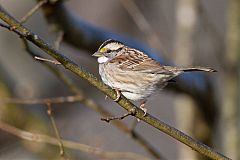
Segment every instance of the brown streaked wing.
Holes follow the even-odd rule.
[[[123,70],[130,71],[128,70],[142,72],[146,73],[167,74],[168,74],[172,75],[173,73],[167,70],[159,63],[142,52],[139,51],[131,48],[128,48],[124,53],[112,59],[109,63],[115,63]]]

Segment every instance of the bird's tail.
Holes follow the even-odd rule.
[[[200,66],[192,67],[174,67],[166,66],[167,68],[170,67],[169,70],[176,71],[182,71],[186,72],[197,71],[212,72],[217,72],[217,71],[211,68],[207,67],[198,67]]]

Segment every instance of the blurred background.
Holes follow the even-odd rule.
[[[59,49],[63,54],[98,77],[98,65],[96,61],[91,55],[103,41],[109,38],[118,39],[133,47],[141,49],[159,61],[180,66],[207,66],[216,69],[218,73],[196,73],[186,74],[176,79],[176,83],[170,85],[149,99],[147,104],[148,112],[159,119],[212,147],[217,151],[233,159],[240,159],[240,154],[238,150],[240,143],[239,135],[240,127],[239,93],[240,89],[239,85],[240,15],[240,2],[236,0],[167,0],[100,0],[68,0],[59,5],[47,4],[31,16],[24,25],[53,46],[59,34],[63,30],[64,37]],[[15,34],[0,27],[0,120],[5,123],[0,125],[0,159],[59,159],[59,147],[43,143],[28,141],[9,133],[6,129],[6,124],[28,132],[49,135],[56,138],[50,119],[47,113],[47,107],[43,104],[21,104],[11,99],[27,100],[77,95],[69,87],[44,64],[32,58],[25,49],[21,39]],[[126,133],[111,123],[105,123],[99,119],[104,116],[97,111],[89,108],[89,102],[93,102],[114,115],[120,115],[126,112],[110,99],[105,99],[105,95],[84,81],[60,66],[49,64],[51,68],[56,68],[68,78],[77,86],[75,90],[80,90],[85,99],[71,103],[52,104],[53,114],[57,127],[62,138],[73,142],[85,144],[102,149],[103,151],[120,152],[132,152],[151,159],[160,159],[159,154],[166,159],[204,159],[199,154],[174,139],[142,122],[138,123],[133,132],[143,139],[145,144],[140,144],[137,139],[132,137],[130,133]],[[37,1],[4,0],[0,0],[0,4],[13,16],[19,20],[32,8],[36,5]],[[73,159],[129,159],[127,158],[112,158],[67,148],[66,153]],[[130,129],[136,120],[132,117],[128,117],[121,122]],[[51,59],[44,53],[33,45],[30,44],[31,49],[43,57]],[[157,156],[147,150],[147,145],[158,154]]]

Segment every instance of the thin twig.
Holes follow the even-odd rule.
[[[0,105],[1,103],[18,104],[23,104],[27,105],[38,104],[45,104],[49,103],[54,104],[71,103],[78,102],[82,102],[88,107],[94,110],[104,116],[108,117],[112,117],[112,116],[109,112],[105,111],[102,107],[98,105],[93,101],[84,97],[83,97],[78,94],[79,95],[74,96],[58,97],[53,98],[33,99],[29,99],[9,98],[4,98],[0,100]],[[160,159],[162,160],[167,158],[162,157],[146,140],[137,133],[132,134],[132,130],[127,127],[123,122],[119,121],[113,121],[113,123],[112,124],[125,133],[131,136],[133,140],[142,146],[145,150],[149,152],[149,154],[158,159]],[[77,87],[74,86],[75,90]]]
[[[71,71],[80,77],[84,79],[101,91],[113,100],[117,98],[115,91],[100,81],[94,76],[81,67],[80,67],[75,63],[66,57],[56,50],[51,46],[43,41],[40,37],[21,25],[0,6],[0,18],[10,26],[18,26],[17,29],[22,35],[24,37],[61,63],[65,68]],[[212,159],[224,159],[229,160],[229,158],[215,151],[211,148],[194,139],[173,127],[172,127],[147,113],[144,117],[144,113],[140,108],[136,108],[137,111],[135,117],[147,123],[153,127],[165,133],[179,141],[187,145],[196,151]],[[123,97],[117,102],[121,106],[128,111],[135,107],[130,101]]]
[[[144,34],[146,36],[144,36],[147,40],[149,44],[150,45],[154,48],[161,52],[164,56],[169,58],[169,57],[167,53],[165,48],[163,46],[162,48],[162,43],[157,34],[151,26],[147,20],[144,16],[143,14],[134,1],[135,0],[120,0],[120,1],[122,5],[126,10],[132,18],[135,23],[138,27]]]
[[[81,101],[83,98],[81,96],[77,95],[75,96],[58,97],[53,98],[49,98],[35,99],[28,99],[12,98],[1,98],[0,100],[0,104],[2,103],[19,104],[45,104],[49,103],[53,104],[68,103],[72,103]]]
[[[226,47],[225,49],[226,45],[224,44],[228,44],[226,41],[226,39],[223,34],[222,35],[218,29],[218,26],[213,22],[216,22],[210,19],[211,16],[208,16],[208,11],[205,9],[208,7],[205,7],[203,1],[196,1],[197,5],[196,6],[197,12],[199,15],[199,22],[202,22],[202,28],[206,29],[208,35],[211,35],[211,38],[213,38],[212,42],[213,42],[216,49],[215,50],[216,54],[216,58],[220,63],[217,64],[223,69],[229,68],[230,66],[228,62],[227,63],[225,53]]]
[[[67,158],[66,157],[66,156],[64,148],[60,134],[56,124],[55,120],[53,116],[52,111],[51,103],[47,103],[46,106],[47,104],[47,113],[51,121],[51,123],[55,133],[58,140],[60,151],[60,156],[64,158],[65,159],[69,159]]]
[[[113,120],[121,120],[131,115],[134,116],[136,113],[136,108],[133,108],[132,110],[126,113],[119,117],[105,117],[100,119],[107,122],[108,122],[108,123]]]
[[[61,65],[61,63],[55,60],[52,60],[40,57],[36,56],[35,55],[34,59],[39,60],[44,62],[48,62],[52,63],[56,65]]]
[[[22,34],[16,30],[12,28],[8,25],[6,25],[2,23],[0,23],[0,26],[4,28],[10,30],[8,31],[12,31],[17,34],[18,34],[21,38]],[[0,7],[1,7],[1,6],[0,5]]]
[[[37,10],[38,12],[38,10],[40,7],[48,2],[48,0],[42,0],[40,1],[28,12],[21,18],[20,23],[22,24],[26,22]]]
[[[141,155],[129,152],[115,152],[103,151],[102,149],[94,147],[88,145],[75,142],[67,140],[62,140],[63,145],[67,148],[72,149],[91,154],[101,157],[109,159],[123,159],[142,160],[149,160],[149,159]],[[47,135],[34,133],[27,131],[19,129],[15,127],[4,122],[1,122],[0,120],[0,129],[8,133],[24,140],[40,143],[44,143],[58,146],[60,144],[59,143],[58,139],[55,138]]]

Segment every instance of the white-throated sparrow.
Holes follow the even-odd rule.
[[[141,100],[140,108],[146,113],[146,108],[144,108],[145,102],[146,104],[146,99],[158,90],[166,86],[169,81],[173,78],[184,72],[197,71],[214,72],[215,70],[205,67],[180,67],[166,66],[162,65],[142,52],[136,49],[131,48],[116,40],[110,39],[106,41],[99,47],[98,51],[93,54],[93,56],[98,57],[99,69],[99,73],[104,83],[108,85],[112,88],[116,90],[118,97],[116,101],[119,99],[121,93],[127,98],[134,101]]]

